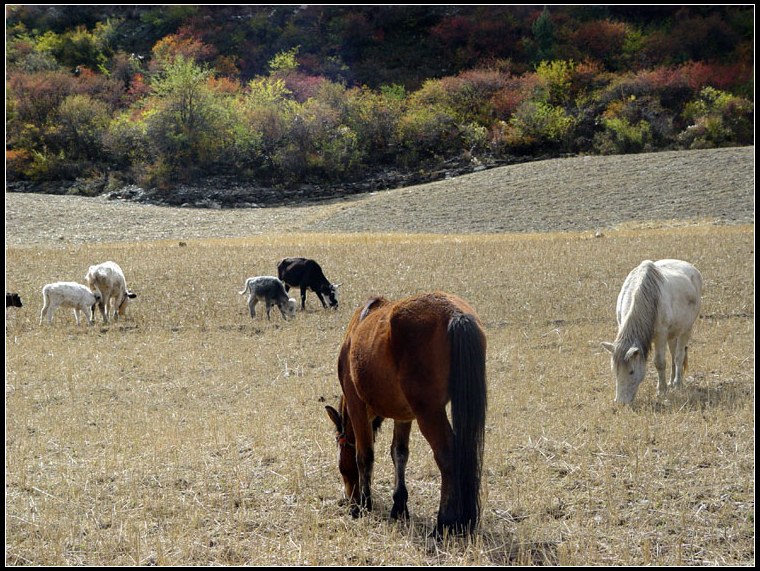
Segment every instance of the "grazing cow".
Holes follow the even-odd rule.
[[[124,315],[129,300],[137,297],[135,293],[128,290],[125,277],[120,267],[114,261],[108,261],[97,265],[90,266],[85,279],[91,291],[100,293],[100,299],[98,304],[104,323],[108,323],[110,315],[115,320]]]
[[[83,311],[89,325],[93,325],[94,307],[101,300],[100,293],[91,291],[85,285],[74,282],[55,282],[42,287],[43,305],[40,317],[40,325],[47,318],[47,323],[52,323],[54,313],[58,307],[66,307],[73,308],[77,325],[80,325],[79,311]]]
[[[332,284],[326,278],[319,264],[311,259],[296,257],[289,257],[281,260],[277,266],[279,279],[285,284],[285,288],[287,292],[292,287],[299,287],[301,294],[301,309],[305,311],[305,302],[307,289],[313,291],[318,297],[324,308],[328,308],[324,296],[328,298],[330,307],[334,309],[338,307],[337,291],[340,284]]]
[[[15,293],[6,293],[6,308],[13,307],[21,308],[23,305],[19,294],[14,292]]]
[[[270,310],[273,305],[277,305],[284,320],[295,316],[297,304],[296,300],[288,296],[284,284],[277,278],[273,276],[258,276],[247,279],[243,290],[239,292],[241,295],[248,294],[248,305],[251,318],[255,317],[255,306],[260,300],[265,302],[267,319],[270,320]]]

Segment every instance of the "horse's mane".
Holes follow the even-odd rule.
[[[649,261],[640,265],[636,272],[641,276],[633,294],[633,301],[627,317],[621,327],[615,342],[615,350],[613,358],[616,365],[622,364],[629,349],[634,345],[639,348],[644,359],[646,361],[652,343],[663,281],[663,275],[653,262]]]
[[[382,296],[376,296],[369,300],[369,301],[362,310],[359,317],[359,321],[361,321],[374,309],[387,302],[386,298]]]

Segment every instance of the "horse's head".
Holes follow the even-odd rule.
[[[622,404],[632,404],[639,386],[644,378],[646,370],[646,354],[637,346],[624,347],[614,343],[605,343],[601,346],[611,353],[611,368],[616,380],[615,402]]]
[[[344,490],[346,497],[352,506],[356,506],[358,502],[360,493],[359,482],[359,472],[356,457],[356,453],[354,441],[353,430],[347,415],[342,415],[334,408],[329,405],[325,407],[328,415],[335,425],[336,431],[336,442],[338,446],[338,465],[344,485]],[[358,517],[358,509],[357,512],[351,514]]]

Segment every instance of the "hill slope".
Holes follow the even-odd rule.
[[[242,236],[276,232],[366,232],[457,233],[591,231],[629,224],[703,220],[713,223],[754,223],[754,147],[731,148],[612,156],[592,156],[557,159],[496,168],[448,180],[306,206],[221,210],[171,208],[94,198],[14,193],[6,193],[6,245],[107,242]]]

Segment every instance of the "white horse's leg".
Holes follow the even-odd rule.
[[[655,351],[654,358],[654,364],[658,375],[657,396],[663,396],[667,391],[667,387],[665,374],[667,343],[665,336],[656,336],[654,342],[654,347]]]
[[[670,380],[668,384],[670,388],[674,387],[676,382],[677,362],[677,354],[678,342],[677,338],[673,338],[668,341],[668,344],[671,357],[671,371]]]
[[[685,337],[679,337],[676,341],[675,345],[674,364],[675,371],[671,386],[674,388],[679,387],[682,383],[684,371],[684,366],[686,355],[687,345],[688,339]]]

